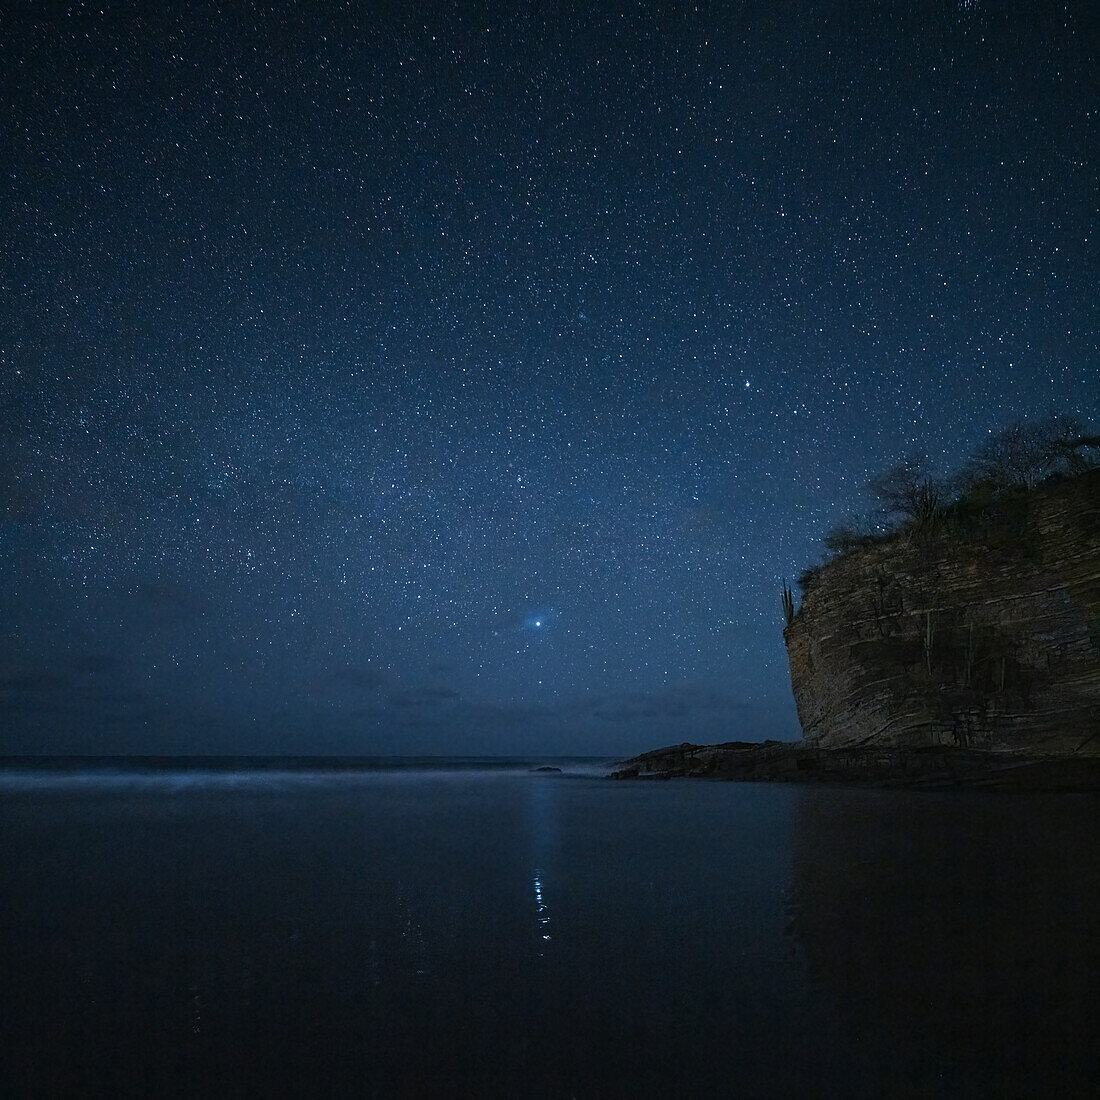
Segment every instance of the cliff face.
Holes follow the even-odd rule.
[[[1001,502],[989,513],[922,539],[906,536],[849,551],[819,569],[805,592],[801,608],[785,632],[794,695],[806,743],[822,747],[951,745],[1000,750],[1100,754],[1100,470]]]

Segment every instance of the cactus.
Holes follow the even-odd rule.
[[[795,613],[793,592],[791,588],[784,579],[782,593],[782,606],[786,626],[789,626],[793,620]]]
[[[975,655],[974,632],[974,627],[972,621],[969,625],[965,653],[965,686],[971,686]]]
[[[935,529],[943,518],[943,508],[939,491],[934,482],[926,479],[919,487],[913,506],[912,525],[918,532],[928,532]]]

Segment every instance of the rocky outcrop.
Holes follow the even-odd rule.
[[[973,516],[957,516],[923,538],[904,533],[889,540],[852,549],[815,571],[798,611],[785,631],[792,685],[806,747],[822,749],[943,747],[1038,754],[1100,754],[1100,470],[1005,499]]]
[[[621,763],[611,776],[616,779],[652,779],[703,778],[720,780],[819,783],[927,790],[968,789],[1012,791],[1100,791],[1100,755],[1040,755],[943,746],[908,748],[823,748],[805,743],[762,742],[756,743],[735,742],[703,746],[684,744],[655,750]]]
[[[800,608],[785,631],[792,685],[803,732],[803,741],[669,746],[621,763],[612,776],[619,779],[711,778],[736,780],[818,782],[929,789],[1100,790],[1100,474],[1099,470],[975,506],[958,506],[920,533],[910,530],[854,547],[811,573]]]

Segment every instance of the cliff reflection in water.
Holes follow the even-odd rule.
[[[837,1014],[836,1021],[877,1079],[903,1094],[974,1088],[984,1095],[1086,1095],[1097,1077],[1100,940],[1100,847],[1096,842],[1097,799],[1087,796],[940,795],[802,788],[797,799],[792,879],[796,935],[806,954],[812,980]]]
[[[690,781],[613,783],[591,778],[458,770],[375,772],[344,776],[159,777],[0,781],[0,897],[0,961],[10,1009],[0,1017],[0,1097],[132,1095],[135,1080],[157,1094],[249,1096],[681,1096],[1089,1096],[1089,1059],[1097,1048],[1095,986],[1100,938],[1100,858],[1095,847],[1096,798],[887,792]]]

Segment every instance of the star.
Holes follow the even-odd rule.
[[[867,479],[918,448],[955,469],[978,440],[1029,414],[1098,412],[1090,290],[1100,277],[1090,163],[1076,151],[1095,114],[1081,4],[1033,27],[960,3],[897,18],[869,57],[850,49],[855,18],[835,3],[807,37],[797,21],[758,20],[705,4],[689,19],[662,5],[652,28],[595,3],[556,66],[517,78],[516,57],[546,57],[559,30],[537,13],[451,51],[436,47],[464,21],[429,3],[414,34],[403,17],[318,5],[308,82],[284,81],[279,59],[297,25],[229,4],[220,30],[107,4],[92,35],[76,31],[64,4],[12,23],[3,48],[18,109],[0,117],[6,159],[0,256],[19,336],[0,340],[0,697],[11,682],[0,732],[0,751],[192,750],[183,730],[210,729],[208,749],[302,745],[356,753],[647,749],[637,718],[663,684],[668,739],[728,740],[733,710],[746,738],[799,736],[776,613],[781,581],[820,561],[825,531],[868,510]],[[250,43],[224,72],[203,67],[225,37]],[[800,57],[797,79],[756,70],[760,58]],[[178,110],[199,85],[218,99],[216,112]],[[255,201],[224,203],[225,181],[244,181]],[[538,680],[561,690],[559,711],[546,704]],[[660,79],[652,79],[653,39],[662,42]],[[713,44],[742,38],[735,58]],[[79,56],[59,82],[55,62]]]

